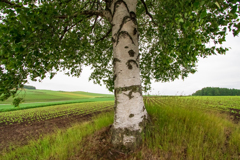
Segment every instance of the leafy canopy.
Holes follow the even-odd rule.
[[[58,71],[64,71],[67,75],[79,76],[83,66],[91,66],[93,71],[90,77],[96,83],[101,84],[105,84],[109,90],[113,91],[113,76],[111,30],[112,26],[110,20],[103,13],[103,11],[108,11],[112,1],[110,0],[37,0],[0,0],[0,7],[0,97],[3,100],[15,94],[18,89],[22,87],[26,83],[28,78],[35,81],[44,79],[49,74],[51,79]],[[173,0],[139,0],[137,6],[138,31],[140,35],[140,51],[141,57],[140,64],[142,81],[146,89],[149,89],[150,79],[154,79],[158,81],[167,81],[176,79],[180,76],[183,78],[196,71],[196,63],[198,57],[205,57],[216,53],[225,54],[228,48],[217,47],[225,41],[226,34],[228,30],[235,36],[239,34],[240,30],[239,16],[240,12],[240,0],[181,0],[177,1]],[[212,41],[217,45],[209,47],[204,44]]]

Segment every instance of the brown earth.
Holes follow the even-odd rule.
[[[112,111],[112,109],[110,109],[100,112],[94,112],[90,114],[84,115],[69,115],[64,117],[60,117],[48,120],[31,122],[30,124],[26,122],[19,124],[16,123],[12,125],[0,125],[0,152],[5,149],[9,150],[9,146],[10,146],[14,145],[15,147],[23,145],[26,145],[29,141],[30,140],[38,139],[47,134],[52,133],[58,129],[64,129],[68,128],[72,126],[72,124],[81,122],[90,121],[93,116],[103,112]],[[14,150],[14,147],[10,149]]]

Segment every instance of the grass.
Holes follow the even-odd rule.
[[[33,90],[26,89],[18,91],[18,96],[24,98],[24,103],[44,102],[63,101],[76,100],[83,99],[100,97],[105,98],[110,97],[114,97],[113,95],[105,94],[101,94],[85,92],[77,91],[79,92],[68,92],[60,91],[42,90]],[[9,98],[8,100],[1,102],[0,100],[0,104],[9,104],[9,106],[12,102],[13,98]]]
[[[212,108],[226,109],[232,108],[239,109],[240,109],[240,96],[190,96],[188,97],[181,97],[184,98],[191,99],[197,102],[197,101],[203,105],[201,106],[204,106]]]
[[[191,102],[185,99],[175,98],[167,98],[169,103],[165,103],[165,105],[158,105],[154,103],[147,105],[147,109],[150,116],[153,122],[147,129],[145,141],[145,147],[151,150],[154,154],[161,153],[161,155],[171,155],[172,159],[217,159],[215,160],[224,159],[236,159],[240,158],[238,154],[240,153],[240,128],[239,124],[235,124],[230,120],[228,119],[227,115],[219,113],[218,111],[205,111],[198,108]]]
[[[128,159],[178,159],[189,160],[196,159],[201,160],[206,159],[217,160],[240,159],[240,125],[232,122],[227,114],[205,107],[201,108],[202,104],[197,100],[185,98],[171,97],[161,97],[160,99],[154,98],[147,99],[145,102],[147,110],[151,118],[151,123],[147,126],[146,131],[143,135],[144,140],[142,146],[137,150],[128,155]],[[97,136],[93,133],[103,127],[107,126],[113,122],[113,113],[108,113],[95,119],[94,122],[89,122],[82,124],[77,124],[65,131],[59,131],[52,135],[48,135],[37,141],[32,141],[29,145],[17,148],[13,151],[3,153],[4,159],[8,160],[13,159],[70,159],[74,157],[74,155],[81,154],[81,144],[86,140],[82,137]],[[101,146],[97,153],[93,152],[89,157],[95,157],[95,160],[100,155],[104,158],[103,151],[105,146]],[[90,144],[83,149],[91,151],[95,147]],[[208,104],[212,104],[210,100]],[[88,159],[87,154],[85,159]]]
[[[30,103],[24,104],[26,103],[20,104],[20,106],[19,107],[15,107],[12,105],[0,105],[0,112],[4,112],[13,111],[29,109],[37,108],[42,107],[46,107],[58,105],[67,104],[80,103],[93,102],[110,101],[114,101],[114,98],[112,97],[97,97],[95,98],[80,99],[76,100],[62,101],[52,102],[48,102],[34,103]]]
[[[80,143],[83,138],[84,137],[88,135],[92,134],[96,131],[113,123],[113,112],[109,113],[109,112],[96,116],[91,122],[87,122],[80,124],[75,124],[71,127],[65,131],[61,130],[59,130],[55,133],[50,135],[45,136],[44,138],[40,139],[37,141],[31,141],[28,145],[21,147],[16,148],[16,149],[11,152],[3,153],[0,155],[0,159],[9,160],[16,160],[14,159],[23,160],[31,160],[35,159],[42,160],[53,159],[64,160],[69,158],[70,157],[74,156],[75,152],[73,151],[79,151],[80,149]]]

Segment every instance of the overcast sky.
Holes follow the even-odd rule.
[[[218,87],[233,88],[240,89],[240,37],[233,37],[230,33],[226,40],[228,41],[223,44],[223,47],[229,47],[233,48],[229,50],[226,55],[214,55],[204,59],[203,58],[199,59],[198,66],[198,70],[195,74],[191,74],[184,80],[176,80],[173,82],[165,82],[167,83],[155,82],[153,81],[152,85],[152,89],[150,94],[161,95],[189,95],[200,89],[204,87]],[[79,78],[73,77],[68,77],[62,73],[58,73],[52,80],[45,79],[41,82],[33,82],[31,81],[27,84],[35,86],[38,89],[56,90],[67,91],[83,91],[97,93],[102,93],[111,94],[106,88],[105,86],[94,85],[92,81],[88,81],[91,71],[89,67],[85,67],[80,77]]]

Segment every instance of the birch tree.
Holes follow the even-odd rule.
[[[115,97],[115,117],[112,129],[112,142],[115,147],[121,149],[132,149],[141,143],[141,136],[147,121],[148,116],[143,102],[142,91],[150,89],[150,79],[164,82],[186,77],[196,71],[196,64],[199,57],[206,57],[213,54],[225,54],[228,49],[220,46],[225,40],[227,32],[238,35],[240,30],[239,15],[239,0],[181,0],[177,1],[171,0],[57,0],[0,0],[1,21],[0,26],[0,96],[2,101],[15,95],[18,89],[23,87],[29,78],[34,81],[41,80],[47,77],[52,78],[57,72],[62,71],[69,75],[80,76],[83,66],[90,66],[93,70],[89,79],[98,84],[104,84],[110,91],[114,91]],[[214,46],[205,45],[210,42],[214,42]]]

